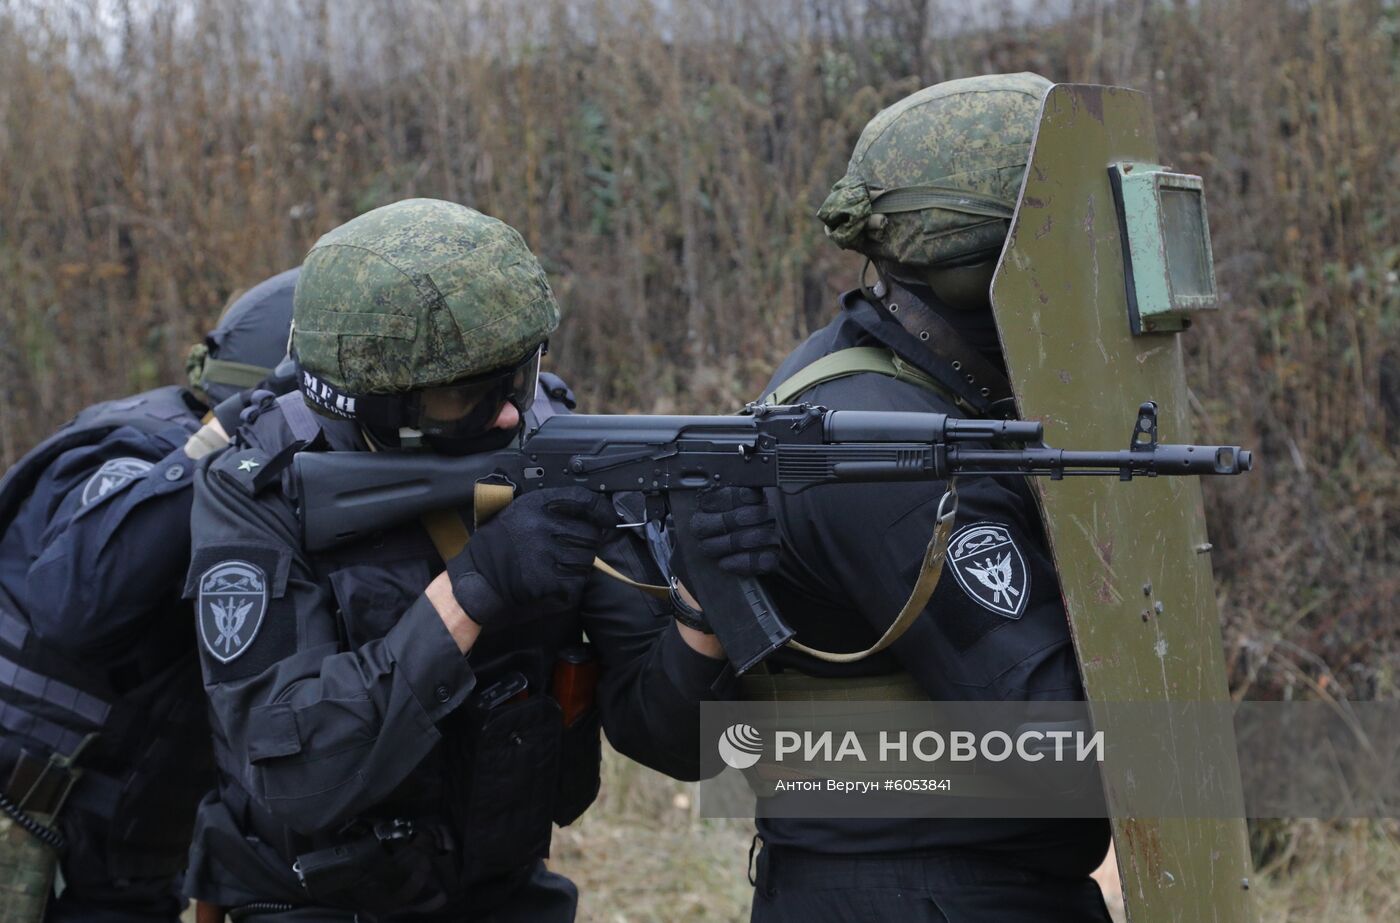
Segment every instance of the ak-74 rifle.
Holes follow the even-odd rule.
[[[645,495],[647,521],[662,525],[670,514],[689,585],[737,672],[743,673],[794,636],[758,580],[726,574],[686,535],[699,491],[711,487],[738,486],[798,491],[825,484],[900,481],[947,481],[959,475],[1080,476],[1153,477],[1167,475],[1235,475],[1251,469],[1251,453],[1237,446],[1158,444],[1156,404],[1142,403],[1127,450],[1075,451],[1046,447],[1040,422],[961,418],[930,412],[829,410],[807,405],[751,405],[745,414],[720,416],[558,415],[547,419],[516,448],[460,457],[420,452],[301,452],[294,460],[305,546],[319,551],[435,511],[470,508],[479,483],[509,484],[516,494],[543,488],[580,487],[606,494],[633,490]]]

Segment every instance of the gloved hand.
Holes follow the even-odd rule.
[[[717,561],[719,567],[726,572],[741,577],[756,577],[772,573],[778,566],[780,544],[775,515],[762,489],[745,487],[717,487],[700,491],[697,500],[697,511],[691,515],[690,533],[699,539],[698,546],[701,553]],[[684,583],[684,574],[677,574]]]
[[[473,621],[485,627],[526,611],[561,612],[576,606],[598,550],[617,518],[609,498],[577,487],[534,491],[517,499],[477,530],[465,549],[446,564],[456,601]]]

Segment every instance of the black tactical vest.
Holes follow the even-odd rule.
[[[80,663],[44,644],[32,627],[26,602],[0,593],[0,786],[21,786],[54,756],[66,758],[82,750],[75,764],[81,771],[58,820],[69,845],[64,867],[66,881],[75,886],[169,877],[184,867],[195,803],[212,785],[212,757],[192,633],[178,630],[180,619],[169,620],[175,628],[143,638],[127,659],[99,664]],[[168,431],[174,439],[198,429],[201,406],[185,389],[170,386],[88,407],[29,452],[0,479],[0,535],[9,528],[44,471],[66,451],[99,442],[120,427],[131,427],[149,435]]]
[[[550,683],[560,658],[587,656],[579,629],[561,620],[520,629],[508,651],[474,648],[479,693],[445,720],[443,742],[407,783],[371,811],[338,828],[307,835],[288,830],[237,787],[223,789],[220,796],[262,841],[290,862],[311,901],[373,912],[431,912],[448,898],[426,882],[452,882],[471,891],[485,905],[514,886],[519,872],[548,853],[553,824],[567,825],[581,815],[596,797],[600,782],[601,728],[597,706],[566,727]],[[313,565],[335,596],[341,641],[349,649],[387,634],[399,612],[419,594],[442,564],[424,528],[410,523],[316,555]],[[274,456],[294,440],[314,447],[324,427],[347,425],[313,415],[294,392],[279,399],[285,429],[258,441],[259,450]],[[559,377],[544,372],[526,419],[527,430],[576,406],[571,390]],[[529,689],[548,689],[552,693],[514,700],[510,683],[517,676]],[[236,778],[238,766],[223,767]]]
[[[167,386],[136,395],[99,403],[85,408],[26,454],[0,478],[0,533],[8,527],[24,499],[28,497],[34,485],[51,464],[63,453],[77,447],[97,443],[118,428],[128,426],[150,435],[177,424],[192,434],[198,427],[203,408],[187,390],[178,386]]]

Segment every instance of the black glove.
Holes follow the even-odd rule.
[[[697,500],[697,511],[691,516],[690,533],[699,540],[698,546],[701,553],[717,561],[719,567],[726,572],[740,577],[759,577],[773,572],[778,566],[780,544],[775,517],[762,489],[745,487],[717,487],[700,491]],[[684,574],[677,574],[684,583]]]
[[[446,563],[455,598],[471,619],[484,627],[521,612],[564,612],[576,606],[598,550],[617,517],[608,498],[577,487],[535,491],[518,498],[478,530],[464,550]]]

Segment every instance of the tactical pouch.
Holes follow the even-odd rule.
[[[559,780],[554,805],[553,820],[561,826],[566,826],[578,818],[596,798],[600,785],[601,743],[601,723],[596,701],[596,692],[599,679],[599,662],[591,645],[579,643],[559,650],[551,679],[551,695],[561,708],[564,726],[561,736]]]
[[[517,869],[530,859],[548,854],[556,782],[560,768],[560,740],[562,720],[559,706],[549,697],[535,692],[526,698],[506,701],[486,710],[476,738],[463,829],[463,849],[475,873],[493,874]]]
[[[559,780],[552,819],[560,826],[567,826],[579,817],[594,802],[600,787],[601,745],[601,726],[599,709],[595,706],[576,719],[574,723],[564,729],[561,736]]]
[[[292,868],[305,892],[315,903],[356,910],[366,914],[409,913],[436,909],[442,902],[442,894],[429,884],[437,858],[445,851],[448,842],[430,828],[421,830],[411,821],[403,819],[373,821],[356,821],[344,831],[345,839],[331,846],[298,854]]]

